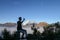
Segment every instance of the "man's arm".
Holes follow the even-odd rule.
[[[25,19],[24,17],[22,23],[26,20]]]

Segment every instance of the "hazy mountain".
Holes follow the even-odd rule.
[[[49,24],[45,22],[41,22],[37,23],[33,21],[27,20],[29,21],[24,22],[24,26],[26,27],[29,26],[27,27],[32,27],[33,25],[34,22],[35,27],[39,27],[46,26]]]
[[[0,26],[2,26],[5,27],[3,26],[9,27],[13,27],[17,25],[16,23],[9,23],[11,22],[2,24],[0,22]]]
[[[25,28],[26,27],[28,26],[28,27],[32,26],[32,24],[36,22],[28,20],[26,21],[22,24]],[[8,23],[1,24],[0,22],[0,26],[2,26],[5,27],[3,26],[9,27],[13,27],[17,25],[16,23],[12,23],[8,22]]]
[[[28,21],[26,21],[23,23],[23,27],[32,27],[33,26],[33,22],[34,23],[36,27],[47,26],[49,24],[45,22],[36,23],[35,21],[26,20]],[[13,27],[18,25],[16,23],[12,23],[8,22],[8,23],[1,24],[0,22],[0,26],[5,27],[3,26],[9,27]]]
[[[5,25],[0,23],[0,26],[4,26]]]
[[[37,27],[47,26],[49,24],[45,22],[39,22],[37,25]]]

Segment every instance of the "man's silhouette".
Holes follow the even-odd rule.
[[[23,33],[22,38],[24,35],[24,33],[27,37],[27,33],[26,30],[22,29],[22,23],[24,22],[25,18],[22,20],[22,17],[19,17],[19,21],[17,21],[17,31],[22,32]]]

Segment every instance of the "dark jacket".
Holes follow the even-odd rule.
[[[21,30],[22,28],[22,22],[18,21],[17,24],[17,30]]]

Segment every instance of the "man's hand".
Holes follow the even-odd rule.
[[[25,20],[25,18],[22,19]]]
[[[24,17],[22,23],[23,23],[25,19]]]

